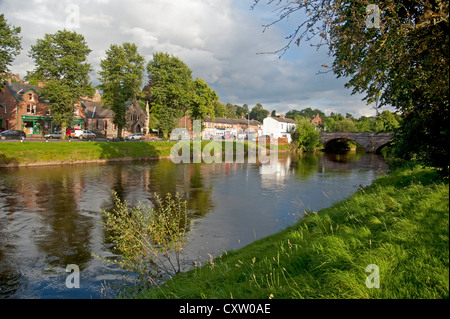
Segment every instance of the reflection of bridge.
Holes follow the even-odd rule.
[[[322,132],[320,135],[320,141],[325,147],[329,142],[342,139],[347,140],[353,141],[361,145],[366,151],[371,153],[379,151],[380,149],[393,141],[393,133],[385,133],[363,132]]]

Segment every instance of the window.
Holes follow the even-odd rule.
[[[74,111],[75,116],[79,116],[79,110],[77,107]]]
[[[34,101],[34,94],[33,93],[29,93],[28,95],[29,97],[29,101]]]
[[[51,113],[50,109],[47,109],[46,112],[46,116],[50,116],[51,114]]]
[[[32,104],[27,104],[27,114],[36,114],[36,105]]]

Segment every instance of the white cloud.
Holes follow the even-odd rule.
[[[273,55],[256,53],[273,51],[283,46],[286,32],[276,26],[263,33],[262,25],[270,21],[274,13],[266,11],[263,4],[254,11],[249,10],[253,0],[135,0],[131,1],[77,0],[70,1],[44,0],[30,2],[21,0],[2,0],[0,4],[0,12],[4,12],[9,23],[22,27],[23,51],[11,69],[22,76],[33,67],[33,62],[28,56],[28,52],[36,40],[65,27],[67,15],[66,9],[71,3],[80,7],[80,27],[76,31],[84,35],[92,52],[88,58],[97,73],[100,61],[111,44],[133,42],[137,44],[140,52],[149,62],[154,52],[167,52],[179,57],[189,65],[196,77],[202,78],[219,94],[222,102],[253,106],[259,102],[270,110],[275,109],[281,113],[293,108],[301,109],[309,106],[341,113],[352,112],[356,114],[374,113],[372,109],[361,102],[361,96],[351,96],[342,79],[336,79],[332,74],[316,75],[322,64],[331,62],[324,51],[318,53],[306,46],[300,48],[294,47],[281,59]],[[94,72],[91,77],[95,85],[98,77]]]

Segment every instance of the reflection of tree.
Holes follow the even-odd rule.
[[[204,178],[202,174],[201,165],[203,164],[192,164],[191,176],[189,180],[190,182],[190,186],[188,192],[185,193],[185,198],[188,203],[188,209],[195,212],[196,217],[200,217],[205,215],[214,207],[212,200],[213,186],[206,187],[204,182]]]
[[[348,152],[329,153],[325,153],[326,159],[333,162],[342,163],[347,163],[359,161],[361,158],[365,153],[363,152],[359,152],[352,151]]]
[[[38,182],[29,186],[34,188],[36,192],[36,198],[41,199],[35,203],[42,211],[40,220],[42,225],[37,236],[36,244],[47,256],[48,263],[65,267],[67,264],[76,264],[82,269],[85,264],[92,258],[87,242],[91,237],[91,232],[95,222],[89,217],[83,216],[78,209],[78,204],[84,184],[83,175],[78,169],[70,170],[66,168],[57,169],[53,168],[45,171],[45,175],[35,180]]]
[[[317,172],[319,168],[319,159],[321,155],[320,153],[310,152],[304,152],[306,153],[301,153],[296,156],[292,155],[291,167],[294,171],[298,178],[302,179],[306,179]]]
[[[0,298],[3,298],[13,296],[18,290],[21,284],[20,279],[21,275],[19,270],[15,266],[14,261],[11,260],[12,253],[15,249],[14,245],[11,245],[9,238],[8,230],[7,232],[9,220],[14,218],[18,205],[15,194],[17,185],[12,178],[9,178],[9,174],[0,174],[0,207],[3,214],[0,215]]]
[[[200,164],[175,164],[170,161],[158,161],[158,163],[150,169],[148,185],[148,190],[150,194],[149,200],[154,204],[156,204],[154,195],[155,193],[162,197],[169,193],[174,194],[179,193],[182,200],[186,200],[188,209],[192,214],[191,218],[205,216],[213,207],[212,196],[213,186],[205,187],[205,177],[208,173],[207,166]]]

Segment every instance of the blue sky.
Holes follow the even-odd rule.
[[[154,52],[167,52],[181,58],[193,71],[193,76],[204,79],[218,94],[222,103],[248,104],[250,108],[260,102],[268,110],[284,113],[291,109],[318,108],[327,114],[331,112],[350,113],[357,117],[364,115],[372,115],[376,112],[363,101],[361,95],[352,96],[350,90],[344,87],[345,79],[337,79],[332,73],[317,75],[323,64],[332,64],[326,48],[317,51],[307,43],[299,47],[294,46],[280,58],[275,55],[257,53],[274,51],[285,46],[285,37],[290,34],[301,16],[292,16],[289,21],[278,24],[263,32],[263,26],[277,18],[273,8],[261,3],[254,10],[250,10],[253,0],[82,0],[0,0],[0,9],[9,23],[22,28],[22,50],[10,70],[24,76],[27,70],[34,70],[33,62],[28,56],[28,52],[37,39],[61,29],[72,29],[84,35],[92,52],[88,58],[93,67],[92,80],[96,85],[100,61],[111,44],[130,42],[136,43],[141,54],[149,61]]]

